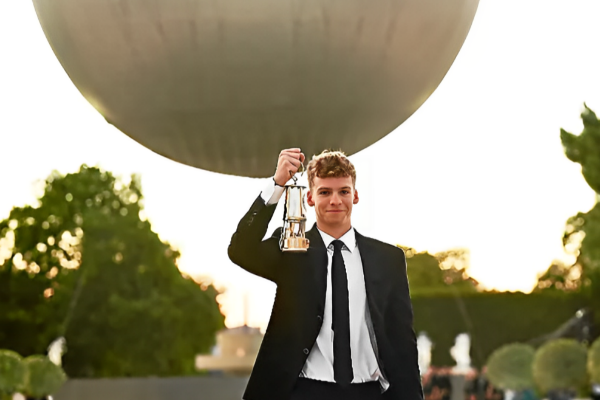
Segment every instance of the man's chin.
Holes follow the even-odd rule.
[[[337,224],[342,223],[345,219],[345,214],[341,213],[331,213],[333,214],[328,214],[326,220],[332,224]]]

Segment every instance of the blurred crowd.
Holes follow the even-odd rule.
[[[452,380],[452,367],[430,367],[426,373],[422,376],[422,382],[425,400],[450,400],[451,396]],[[464,390],[465,388],[465,400],[504,400],[504,392],[493,387],[489,382],[485,376],[485,371],[479,371],[474,369],[465,375]]]

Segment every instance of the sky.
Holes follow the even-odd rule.
[[[583,102],[600,114],[600,3],[596,0],[481,0],[470,32],[455,62],[433,95],[403,124],[374,145],[350,157],[357,170],[357,188],[361,200],[353,209],[353,225],[362,234],[431,253],[458,247],[469,249],[471,256],[469,273],[486,289],[531,291],[538,275],[555,259],[566,259],[561,240],[566,219],[578,212],[590,210],[596,197],[581,176],[580,167],[565,158],[559,136],[561,128],[580,134]],[[267,180],[228,176],[184,166],[151,152],[113,127],[85,100],[63,70],[45,38],[30,0],[1,0],[0,5],[0,220],[7,217],[12,207],[35,203],[39,184],[53,169],[65,173],[77,171],[81,164],[97,165],[118,175],[141,174],[146,215],[161,238],[182,251],[179,267],[183,272],[211,281],[224,292],[217,297],[229,328],[245,323],[265,329],[276,293],[274,284],[245,272],[228,260],[226,248],[237,224]],[[281,206],[271,223],[269,231],[282,224]],[[309,209],[309,226],[314,222],[314,211]]]

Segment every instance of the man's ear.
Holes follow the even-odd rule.
[[[312,199],[312,194],[310,190],[307,193],[307,204],[311,207],[313,207],[315,204],[313,197]]]
[[[358,193],[357,190],[354,190],[354,193],[353,204],[357,204],[359,201]]]

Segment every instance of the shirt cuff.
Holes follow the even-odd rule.
[[[273,179],[270,179],[266,185],[261,193],[261,198],[265,201],[265,205],[277,204],[284,192],[285,188],[280,186],[276,185]]]

